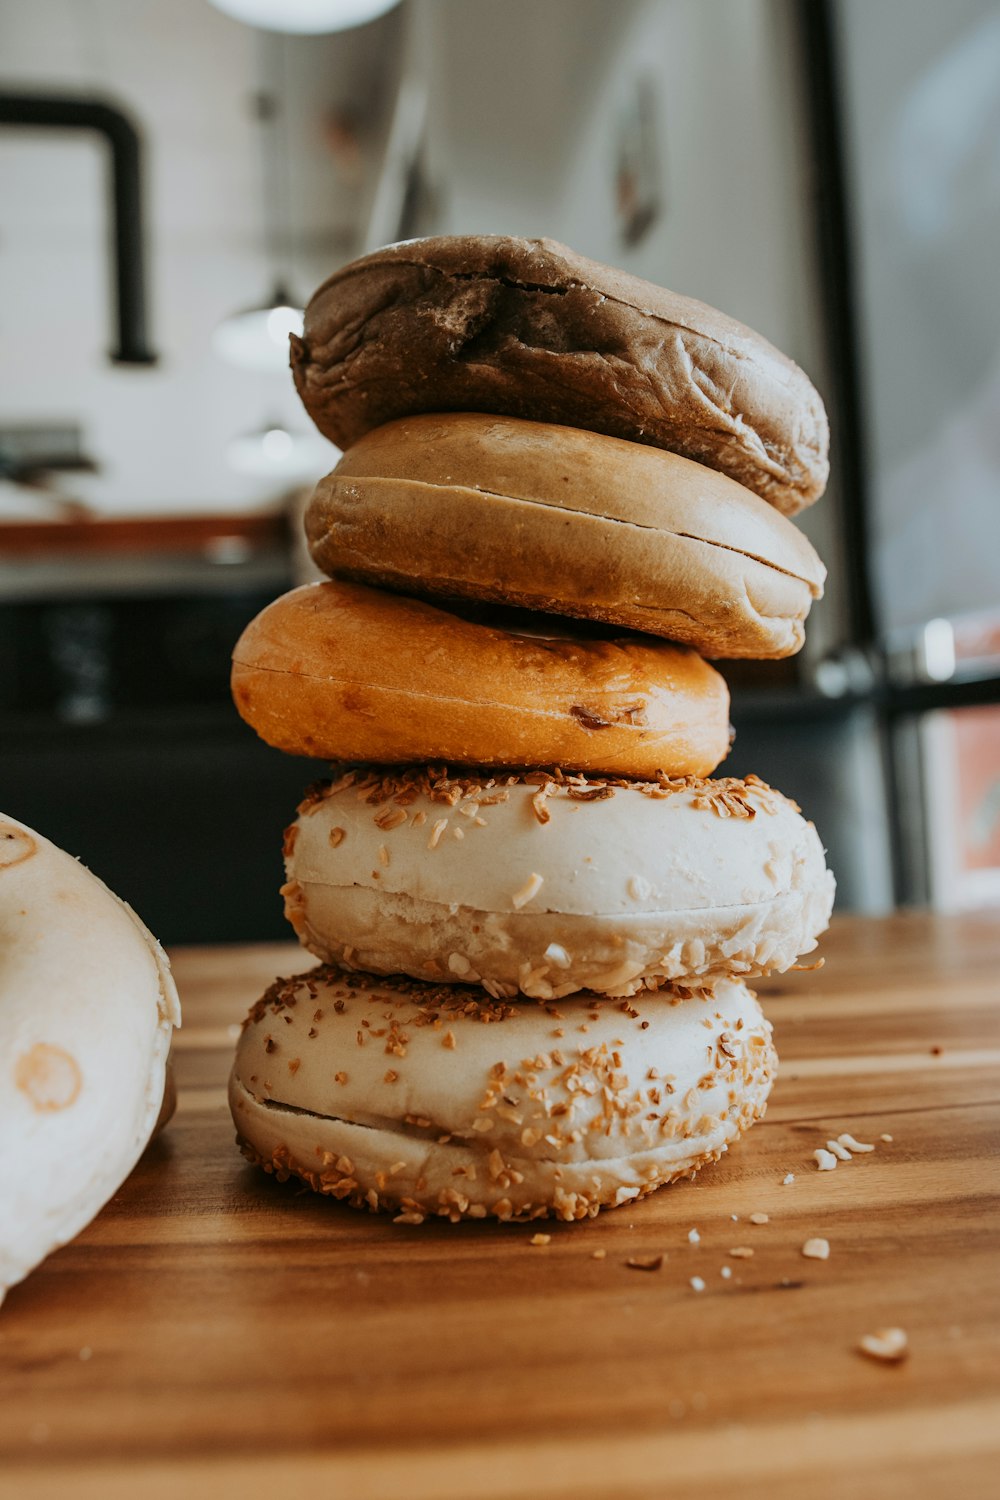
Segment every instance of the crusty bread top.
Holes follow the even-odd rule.
[[[498,236],[446,236],[388,246],[342,268],[323,284],[308,304],[303,338],[292,338],[292,366],[299,393],[320,429],[342,448],[391,418],[418,412],[467,410],[502,413],[586,428],[680,453],[722,471],[791,515],[820,496],[827,480],[828,427],[821,399],[803,372],[764,338],[710,307],[578,255],[554,241]]]

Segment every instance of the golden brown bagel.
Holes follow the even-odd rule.
[[[383,248],[339,270],[318,289],[306,309],[304,335],[291,340],[293,373],[300,396],[318,428],[344,450],[370,429],[399,416],[432,411],[483,411],[585,428],[682,454],[729,475],[790,515],[820,496],[828,473],[828,424],[821,399],[803,372],[761,336],[711,307],[587,259],[553,240],[471,235],[414,240]]]
[[[722,677],[694,652],[660,641],[533,637],[472,622],[426,603],[339,581],[305,586],[275,600],[246,628],[233,653],[232,692],[240,715],[270,744],[291,753],[328,759],[396,763],[441,761],[502,766],[552,765],[631,776],[709,774],[729,750],[728,692]]]
[[[803,620],[822,587],[826,570],[806,537],[774,508],[721,473],[674,454],[579,429],[512,418],[465,413],[415,416],[394,421],[362,437],[316,489],[305,518],[312,557],[325,572],[419,595],[489,600],[615,624],[688,644],[709,657],[775,658],[793,654],[804,642]]]

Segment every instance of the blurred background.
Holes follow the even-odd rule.
[[[280,834],[305,786],[325,768],[268,750],[240,721],[228,701],[228,654],[245,622],[305,572],[297,520],[309,488],[338,458],[299,407],[287,368],[287,338],[314,287],[346,260],[396,238],[457,231],[543,235],[721,308],[767,336],[811,374],[831,413],[833,468],[829,493],[799,519],[831,569],[827,597],[812,609],[805,652],[788,663],[726,665],[738,738],[726,771],[755,771],[801,802],[827,843],[843,909],[877,912],[905,903],[957,909],[1000,903],[1000,9],[988,0],[436,0],[0,0],[0,806],[84,859],[169,943],[282,938]]]

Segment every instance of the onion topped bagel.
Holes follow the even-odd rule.
[[[554,764],[625,775],[706,774],[717,766],[729,749],[728,691],[722,677],[691,650],[656,640],[535,636],[478,623],[420,601],[344,581],[300,587],[272,603],[246,628],[233,653],[232,692],[238,711],[267,743],[298,755],[394,764],[436,760],[500,766]]]
[[[319,288],[307,306],[303,337],[291,337],[292,367],[299,394],[318,428],[343,450],[389,419],[424,412],[468,411],[503,414],[587,429],[673,451],[721,471],[791,516],[820,496],[828,478],[828,425],[822,401],[804,373],[766,340],[722,312],[586,258],[552,240],[468,235],[406,241],[380,249],[338,270]]]
[[[741,982],[721,981],[712,992],[681,988],[621,1005],[581,993],[564,1006],[492,1001],[473,989],[319,969],[275,984],[251,1010],[238,1044],[230,1082],[230,1105],[244,1155],[283,1178],[294,1174],[318,1192],[416,1224],[428,1216],[520,1220],[551,1216],[569,1221],[594,1216],[601,1208],[629,1202],[718,1158],[764,1111],[776,1064],[769,1027],[752,993]]]
[[[758,780],[659,779],[644,783],[542,772],[451,773],[421,766],[396,773],[380,768],[351,770],[308,795],[286,837],[286,914],[305,946],[325,960],[378,973],[402,972],[419,978],[481,983],[493,996],[555,998],[583,989],[622,997],[678,979],[699,981],[785,970],[814,947],[829,918],[834,888],[818,836],[793,803]]]
[[[710,657],[782,658],[801,649],[809,606],[821,594],[826,570],[804,534],[773,507],[723,474],[675,454],[578,429],[508,418],[464,413],[399,419],[362,437],[316,488],[305,521],[312,557],[325,572],[416,595],[487,600],[602,621],[684,643]]]
[[[79,1232],[122,1185],[173,1099],[165,1079],[172,1028],[180,1023],[179,1002],[164,953],[134,913],[80,863],[16,820],[0,815],[0,1067],[4,1072],[0,1103],[0,1297],[46,1256]]]

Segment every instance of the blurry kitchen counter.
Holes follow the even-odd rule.
[[[0,522],[0,601],[119,596],[140,593],[198,592],[232,588],[282,587],[288,575],[289,525],[284,513],[193,515]]]
[[[228,686],[230,653],[242,629],[266,603],[292,585],[291,539],[286,515],[274,513],[0,523],[0,806],[80,857],[114,889],[124,891],[159,937],[176,942],[279,938],[285,931],[277,889],[282,880],[279,839],[305,787],[325,768],[274,753],[245,728],[232,708]]]
[[[783,1063],[768,1114],[737,1149],[697,1178],[581,1225],[395,1224],[278,1183],[240,1161],[224,1096],[236,1023],[271,978],[309,966],[307,956],[290,945],[179,950],[174,961],[186,1017],[176,1048],[181,1099],[175,1121],[95,1224],[11,1293],[0,1315],[0,1493],[25,1499],[71,1492],[77,1500],[270,1493],[416,1500],[759,1497],[774,1500],[995,1495],[1000,1453],[1000,1304],[997,1140],[1000,1135],[1000,929],[994,918],[839,919],[824,943],[825,968],[760,983]],[[861,1336],[896,1325],[908,1333],[911,1357],[899,1365],[877,1363],[857,1352]],[[812,1152],[846,1130],[877,1149],[820,1173]],[[802,1258],[801,1245],[818,1236],[830,1241],[828,1261]],[[659,1270],[628,1265],[664,1255]]]

